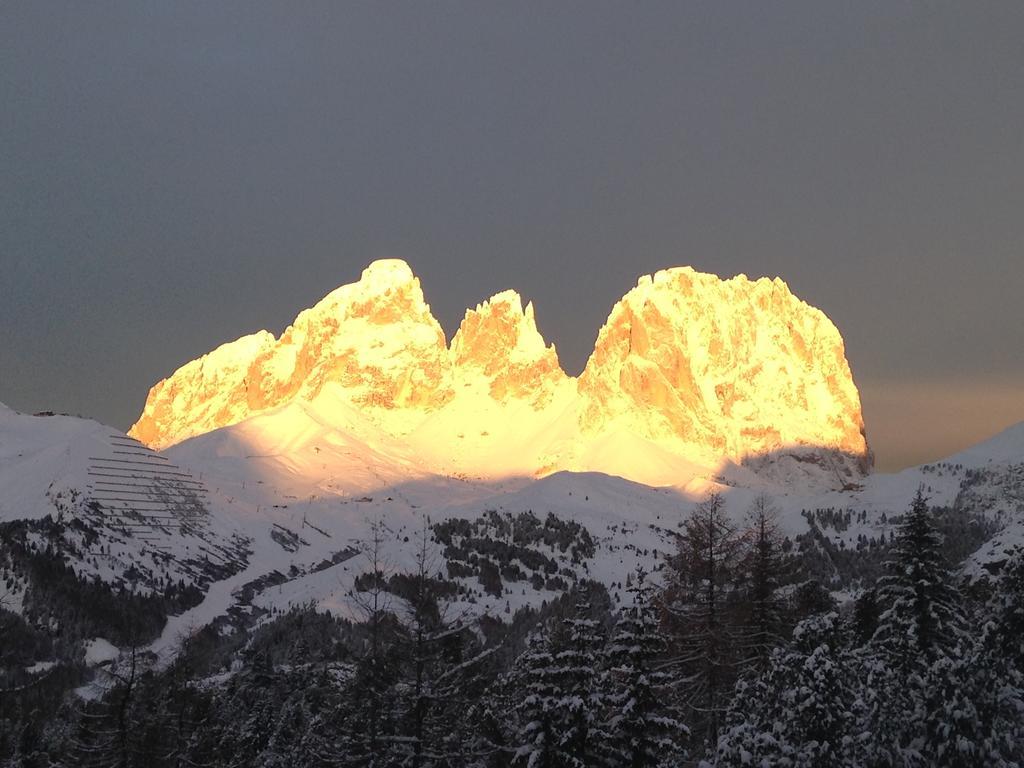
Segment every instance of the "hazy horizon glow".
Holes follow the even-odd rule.
[[[146,1],[98,6],[11,2],[0,9],[0,95],[8,118],[0,123],[0,401],[21,410],[78,412],[125,429],[139,415],[149,386],[219,344],[265,327],[278,335],[296,314],[382,256],[409,261],[449,339],[467,308],[508,287],[536,305],[538,325],[570,374],[578,374],[613,303],[643,274],[681,264],[721,275],[782,276],[797,296],[824,311],[842,332],[880,470],[941,458],[1024,418],[1024,98],[1024,5],[1012,2],[941,7],[887,3],[567,4],[536,6],[325,4],[295,8],[267,3],[178,5]]]

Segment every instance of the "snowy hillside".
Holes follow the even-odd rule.
[[[312,602],[345,617],[357,611],[352,595],[357,579],[370,568],[363,553],[376,525],[385,532],[381,552],[395,574],[412,569],[418,535],[430,525],[432,559],[459,587],[451,603],[470,614],[503,615],[525,605],[539,606],[579,579],[594,578],[607,586],[614,601],[629,600],[624,584],[638,563],[656,573],[676,548],[676,535],[696,504],[710,491],[722,492],[729,513],[741,526],[757,495],[767,493],[780,515],[780,532],[794,542],[815,530],[823,545],[854,553],[861,546],[886,541],[919,486],[924,486],[932,505],[990,519],[999,547],[979,550],[973,563],[995,558],[1024,522],[1014,483],[1024,458],[1024,429],[1017,428],[967,452],[969,462],[938,462],[891,475],[873,474],[854,490],[821,492],[795,486],[788,490],[736,466],[717,480],[695,477],[677,486],[648,486],[608,474],[559,472],[542,479],[515,475],[499,480],[432,474],[412,456],[400,465],[386,456],[390,438],[350,414],[350,427],[360,441],[338,441],[333,427],[324,427],[314,404],[289,406],[288,425],[305,424],[302,429],[276,430],[259,423],[280,424],[274,413],[179,444],[167,452],[174,461],[202,475],[210,488],[210,503],[251,540],[254,551],[251,567],[230,582],[236,586],[272,575],[248,600],[255,608],[278,611]],[[532,541],[521,552],[504,545],[514,540],[517,525],[543,525],[550,515],[551,530],[578,525],[577,538],[585,529],[589,544],[574,555],[571,544],[563,550]],[[222,589],[193,615],[185,615],[165,636],[166,641],[183,627],[225,612],[239,596]],[[439,533],[438,526],[450,522],[489,543],[484,551],[468,553]],[[975,468],[984,466],[990,494],[978,502]],[[827,569],[823,574],[841,590],[847,576]]]
[[[93,421],[64,416],[30,416],[0,407],[0,523],[3,527],[3,568],[14,580],[5,607],[19,609],[33,587],[30,563],[37,553],[54,552],[83,580],[94,579],[141,594],[158,594],[169,584],[190,586],[201,593],[212,582],[241,568],[247,560],[247,545],[229,520],[211,510],[203,483],[176,464],[116,430]]]
[[[678,590],[682,554],[709,498],[719,498],[734,540],[752,552],[750,516],[759,502],[776,513],[779,572],[771,598],[799,644],[811,618],[830,632],[841,607],[844,643],[855,642],[863,607],[893,553],[893,537],[919,487],[930,499],[924,510],[943,539],[942,555],[957,567],[950,577],[958,582],[996,574],[1024,539],[1024,424],[949,459],[891,475],[872,474],[834,491],[801,474],[804,459],[789,455],[764,472],[742,463],[685,466],[631,432],[606,437],[600,449],[622,461],[657,461],[680,482],[659,487],[600,472],[509,473],[501,477],[435,471],[431,453],[414,439],[398,439],[327,384],[317,397],[289,403],[158,452],[117,431],[86,420],[0,412],[0,609],[0,622],[20,638],[3,669],[5,685],[47,686],[53,701],[74,690],[81,705],[105,713],[140,664],[152,686],[138,693],[147,713],[167,689],[175,702],[194,695],[221,702],[216,711],[246,713],[274,681],[291,680],[302,692],[362,690],[356,675],[380,616],[401,641],[399,666],[415,665],[414,645],[425,588],[442,637],[474,655],[449,667],[455,677],[481,675],[499,685],[472,693],[504,702],[501,688],[530,652],[526,634],[539,628],[554,637],[561,623],[598,627],[597,621],[558,618],[569,611],[589,611],[593,599],[609,623],[645,610],[637,595]],[[491,453],[513,466],[518,454],[559,438],[523,415],[524,439],[499,434]],[[251,727],[248,714],[217,715],[201,727]],[[727,588],[743,595],[744,566],[732,563]],[[465,456],[487,461],[483,434]],[[476,712],[461,743],[480,732]],[[491,398],[481,408],[506,408]],[[684,629],[679,643],[696,637]]]
[[[638,563],[656,573],[676,546],[676,535],[694,507],[710,491],[722,492],[730,515],[740,524],[757,495],[768,493],[780,514],[781,533],[795,541],[814,528],[830,547],[853,550],[867,541],[883,541],[919,486],[924,485],[932,504],[991,519],[996,536],[973,557],[974,568],[1002,557],[1024,532],[1020,467],[1024,460],[1024,429],[1021,425],[948,460],[891,475],[873,474],[852,490],[836,491],[791,484],[788,488],[733,464],[715,476],[699,467],[677,472],[679,485],[654,487],[599,472],[559,472],[538,480],[525,472],[496,478],[436,473],[425,458],[357,411],[328,385],[317,399],[288,405],[177,445],[161,455],[97,423],[65,417],[31,417],[4,410],[0,496],[5,520],[80,519],[88,532],[67,525],[60,534],[77,572],[117,582],[130,570],[144,574],[137,587],[183,578],[210,591],[200,604],[170,618],[156,649],[169,654],[182,636],[241,605],[246,610],[280,610],[312,601],[345,617],[354,614],[351,594],[367,566],[363,552],[374,530],[385,531],[381,550],[395,573],[411,569],[417,537],[426,529],[436,566],[458,586],[452,601],[462,612],[497,615],[549,600],[580,579],[593,578],[608,586],[614,601],[629,600],[623,585]],[[487,551],[471,552],[438,528],[448,523],[487,543]],[[629,454],[637,448],[626,438],[608,440],[605,450]],[[516,527],[548,532],[514,545]],[[535,435],[522,446],[512,440],[505,449],[511,457],[538,440]]]

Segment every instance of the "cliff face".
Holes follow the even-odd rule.
[[[861,457],[867,454],[860,404],[839,332],[823,313],[796,298],[781,279],[749,281],[744,275],[726,281],[682,267],[646,276],[616,304],[600,332],[594,350],[579,381],[582,429],[601,432],[614,422],[643,437],[680,443],[694,450],[737,459],[803,445],[824,447]]]
[[[450,371],[444,333],[425,302],[419,281],[404,262],[396,260],[376,261],[363,272],[360,281],[337,289],[311,308],[302,312],[274,345],[255,358],[250,365],[245,397],[251,412],[269,409],[298,397],[313,399],[329,381],[338,383],[349,395],[353,404],[366,410],[429,409],[441,405],[451,396]]]
[[[371,263],[358,282],[337,289],[299,316],[278,340],[266,330],[225,345],[183,367],[151,389],[144,411],[129,433],[158,449],[292,402],[312,402],[330,382],[332,392],[393,436],[408,435],[429,422],[430,434],[464,436],[470,423],[480,433],[512,434],[525,413],[536,434],[557,435],[557,446],[545,450],[544,472],[588,455],[584,445],[608,434],[627,434],[674,454],[711,464],[718,460],[749,461],[766,455],[811,449],[855,459],[865,472],[870,464],[859,400],[838,331],[823,313],[794,297],[782,280],[723,279],[682,267],[645,276],[613,309],[578,382],[562,371],[555,349],[538,332],[533,307],[513,291],[502,292],[467,312],[449,347],[425,300],[418,280],[404,261],[388,260]],[[455,445],[432,447],[435,455],[468,453]],[[566,426],[567,398],[573,416]],[[503,423],[476,424],[483,418]]]
[[[473,310],[468,310],[451,344],[451,358],[458,379],[465,379],[473,375],[484,377],[488,383],[489,393],[495,400],[506,402],[512,399],[523,399],[540,408],[549,402],[553,391],[568,378],[560,366],[554,345],[547,346],[537,328],[532,303],[528,303],[524,310],[520,296],[515,291],[506,291],[496,295]]]
[[[265,330],[221,347],[210,354],[187,364],[152,388],[141,417],[129,433],[152,446],[160,449],[194,435],[233,424],[253,414],[299,399],[313,399],[329,381],[339,383],[355,406],[372,414],[400,409],[429,410],[443,404],[452,396],[450,364],[444,334],[425,301],[419,282],[405,263],[396,259],[371,263],[358,282],[340,287],[312,307],[300,313],[278,340]]]
[[[241,421],[251,414],[245,395],[251,361],[273,349],[275,340],[272,334],[261,331],[223,345],[203,356],[186,364],[151,388],[142,415],[129,431],[130,435],[156,449],[160,449],[193,436]]]

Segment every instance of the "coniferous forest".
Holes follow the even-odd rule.
[[[8,610],[1,613],[0,765],[40,768],[55,766],[262,766],[552,767],[557,766],[763,766],[880,768],[887,766],[1015,766],[1024,759],[1024,555],[1012,555],[989,578],[966,581],[958,571],[957,547],[944,536],[943,511],[929,507],[923,488],[909,504],[891,540],[883,549],[865,548],[851,598],[840,604],[817,577],[823,552],[811,536],[796,544],[780,537],[775,511],[767,497],[758,497],[741,525],[725,514],[722,497],[711,493],[679,528],[676,549],[653,574],[637,570],[624,586],[632,599],[616,606],[599,582],[577,582],[555,601],[502,616],[454,616],[446,606],[453,585],[439,573],[427,542],[447,535],[444,525],[423,531],[412,572],[388,573],[375,535],[363,548],[364,574],[352,596],[360,617],[349,622],[307,606],[276,614],[228,616],[189,635],[171,664],[158,665],[145,651],[150,611],[137,601],[125,600],[117,637],[128,649],[118,662],[101,668],[89,694],[69,694],[88,679],[72,651],[47,674],[18,678],[25,649],[52,642],[43,631]]]

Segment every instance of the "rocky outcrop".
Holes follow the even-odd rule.
[[[256,357],[250,368],[246,391],[247,406],[254,412],[277,406],[298,397],[313,399],[329,381],[338,383],[348,394],[353,404],[367,411],[438,407],[451,397],[450,370],[444,333],[426,303],[418,280],[404,261],[382,260],[369,265],[358,282],[336,289],[310,309],[302,312],[271,349]]]
[[[526,400],[537,407],[542,407],[550,400],[553,391],[568,379],[560,366],[554,344],[547,346],[537,328],[532,303],[528,303],[524,310],[521,297],[514,291],[508,290],[498,294],[467,312],[451,343],[451,358],[458,379],[463,380],[476,376],[483,377],[487,382],[491,396],[502,403],[514,399]]]
[[[157,450],[190,437],[238,422],[252,414],[245,395],[248,384],[249,369],[256,358],[272,349],[275,342],[274,336],[265,330],[223,345],[178,369],[172,376],[159,382],[150,389],[143,412],[129,431],[130,435]]]
[[[163,448],[194,435],[239,422],[249,416],[299,398],[313,399],[328,382],[336,382],[354,405],[372,416],[397,409],[429,410],[444,404],[451,396],[451,368],[444,333],[425,302],[419,281],[404,261],[382,260],[369,265],[358,282],[340,287],[311,308],[300,313],[278,340],[265,330],[221,347],[210,354],[187,364],[151,389],[143,414],[128,433],[154,447]]]
[[[823,313],[796,298],[781,280],[724,279],[679,267],[643,277],[614,307],[578,382],[562,371],[554,345],[548,345],[537,328],[533,307],[512,290],[500,293],[467,312],[449,347],[414,275],[405,262],[388,260],[371,263],[358,282],[338,288],[297,318],[279,339],[264,331],[226,345],[186,365],[151,389],[143,414],[129,433],[158,449],[290,402],[313,401],[329,383],[333,394],[393,436],[411,435],[423,424],[434,443],[494,432],[510,436],[524,418],[553,443],[545,450],[544,471],[566,466],[584,470],[590,446],[601,444],[601,456],[617,456],[616,434],[657,446],[657,451],[712,466],[724,459],[762,469],[772,456],[783,455],[796,467],[834,471],[838,461],[846,478],[871,466],[859,401],[839,332]],[[446,468],[470,449],[431,445],[434,461],[446,456]],[[615,472],[618,460],[605,458],[600,469]],[[644,463],[630,450],[631,468]]]
[[[741,460],[801,446],[817,446],[868,459],[868,454],[859,400],[839,332],[824,314],[795,297],[780,278],[751,281],[743,275],[726,280],[688,268],[674,268],[640,278],[639,283],[616,304],[600,332],[594,350],[579,381],[581,428],[600,433],[614,423],[646,438],[683,445],[690,451]]]

